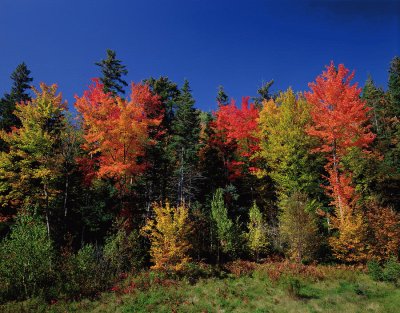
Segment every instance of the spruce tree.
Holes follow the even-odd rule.
[[[216,98],[218,105],[227,105],[229,102],[229,98],[227,94],[225,93],[224,88],[221,84],[218,88],[218,93]]]
[[[173,175],[174,167],[174,152],[171,146],[172,130],[172,123],[177,100],[180,93],[178,86],[167,77],[162,76],[157,79],[151,77],[143,81],[150,87],[153,93],[159,96],[162,104],[163,112],[163,117],[160,125],[151,131],[150,137],[155,140],[155,144],[148,147],[146,153],[146,161],[149,165],[144,176],[143,183],[145,185],[146,195],[145,203],[148,208],[153,201],[161,201],[164,203],[168,198],[172,199],[171,194],[171,179]]]
[[[104,85],[104,92],[111,92],[115,95],[120,94],[125,94],[124,86],[128,86],[127,82],[121,77],[128,74],[128,71],[121,61],[116,58],[116,52],[107,48],[107,57],[99,62],[94,63],[101,68],[102,76],[100,80]]]
[[[272,98],[272,96],[269,91],[271,87],[274,83],[274,80],[270,80],[269,82],[263,83],[261,87],[257,90],[258,96],[254,98],[253,98],[257,106],[260,106],[261,104],[264,100],[268,100]]]
[[[177,182],[178,202],[185,202],[185,200],[190,200],[193,196],[193,191],[194,181],[196,178],[196,172],[197,156],[199,148],[200,121],[199,116],[199,111],[194,108],[195,101],[192,96],[189,83],[186,79],[177,100],[177,110],[172,125],[173,134],[171,147],[175,153],[176,174]]]
[[[395,117],[399,118],[400,116],[400,57],[396,56],[397,57],[394,57],[390,65],[389,74],[388,91],[391,104],[390,108],[391,112],[390,112],[393,117]]]
[[[31,100],[28,91],[31,88],[30,84],[33,80],[30,76],[30,71],[24,62],[19,64],[15,70],[10,77],[13,81],[12,89],[10,93],[5,95],[0,101],[0,128],[6,131],[10,131],[12,127],[20,127],[21,123],[18,117],[14,113],[16,103],[23,101]]]

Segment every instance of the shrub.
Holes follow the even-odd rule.
[[[136,230],[133,231],[128,234],[126,230],[121,227],[117,232],[117,233],[107,238],[103,251],[104,255],[104,259],[111,272],[115,275],[124,272],[131,272],[137,270],[142,267],[145,253],[142,248],[140,242],[140,236]]]
[[[101,258],[93,245],[85,245],[76,254],[64,254],[64,257],[60,265],[60,278],[61,292],[68,297],[77,298],[91,296],[95,296],[100,291],[104,290],[108,285],[109,277],[103,262]]]
[[[383,280],[383,270],[379,263],[375,260],[374,260],[367,262],[368,273],[371,277],[372,279],[376,281],[380,281]]]
[[[21,214],[17,216],[15,225],[12,227],[10,236],[1,242],[0,247],[0,286],[0,297],[3,301],[8,298],[20,299],[24,299],[40,295],[50,286],[54,276],[54,254],[53,245],[50,239],[48,238],[46,225],[35,216],[25,214]]]
[[[155,218],[147,220],[146,225],[141,229],[144,236],[148,237],[151,243],[150,254],[154,263],[153,269],[158,270],[176,272],[184,271],[190,259],[188,254],[192,247],[189,241],[189,236],[192,232],[192,225],[189,219],[189,212],[187,207],[183,205],[175,208],[168,203],[164,206],[160,205],[154,205]]]
[[[398,284],[400,280],[400,264],[394,256],[392,256],[392,257],[388,259],[384,265],[382,275],[384,281],[392,282],[393,283]]]

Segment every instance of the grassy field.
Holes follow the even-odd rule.
[[[103,293],[96,299],[86,299],[75,302],[66,302],[60,301],[50,304],[38,299],[33,299],[24,302],[10,303],[0,306],[0,312],[153,312],[291,312],[334,312],[347,313],[358,312],[362,313],[369,312],[400,312],[400,288],[393,284],[373,281],[369,276],[360,271],[319,266],[310,268],[291,268],[286,265],[275,265],[267,264],[250,271],[234,271],[226,274],[220,278],[205,278],[194,281],[190,279],[176,280],[163,277],[147,272],[137,276],[127,278],[108,292]]]

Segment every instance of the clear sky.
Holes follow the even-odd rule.
[[[388,66],[393,57],[400,54],[400,0],[336,0],[261,1],[173,0],[0,0],[0,94],[9,91],[11,82],[9,76],[18,64],[25,61],[31,70],[35,85],[42,81],[46,83],[56,83],[71,106],[74,94],[80,95],[88,85],[91,78],[99,75],[99,68],[93,64],[104,57],[106,48],[114,49],[129,71],[126,81],[139,81],[150,76],[165,75],[181,85],[185,77],[190,81],[197,106],[205,110],[216,108],[215,98],[218,85],[222,84],[228,94],[236,99],[246,95],[254,96],[261,83],[274,79],[273,91],[284,89],[291,86],[297,91],[308,90],[307,84],[317,76],[331,60],[356,71],[355,80],[363,84],[368,74],[372,75],[377,84],[386,88]]]

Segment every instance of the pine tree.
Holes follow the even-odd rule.
[[[13,81],[13,85],[10,94],[5,94],[4,98],[0,100],[0,128],[6,131],[10,131],[13,126],[17,127],[21,127],[21,122],[18,117],[14,113],[16,103],[20,103],[21,101],[25,101],[30,100],[30,94],[26,91],[31,88],[30,84],[33,80],[30,76],[30,71],[25,63],[20,63],[17,67],[14,72],[10,76]]]
[[[150,207],[150,204],[156,201],[164,203],[168,198],[172,199],[171,194],[171,183],[174,171],[174,150],[171,146],[173,133],[172,128],[172,124],[180,91],[176,83],[172,82],[168,77],[162,76],[157,79],[151,77],[143,82],[148,85],[153,94],[160,96],[162,115],[161,124],[150,129],[149,137],[156,142],[155,144],[147,147],[145,158],[148,165],[143,182],[145,190],[145,197],[146,207]]]
[[[192,96],[189,83],[186,79],[183,86],[177,101],[177,108],[172,127],[173,134],[171,148],[173,148],[175,152],[176,171],[175,176],[177,179],[177,195],[178,203],[184,202],[191,199],[193,196],[193,191],[194,181],[197,177],[196,171],[196,167],[198,160],[200,126],[199,111],[194,108],[195,101]]]
[[[256,106],[260,106],[263,101],[272,99],[272,95],[270,93],[270,89],[274,83],[274,80],[270,80],[269,82],[263,83],[259,89],[257,90],[258,96],[254,98],[253,98],[256,105]]]
[[[128,74],[128,71],[121,61],[116,58],[116,52],[107,48],[106,54],[107,52],[107,58],[95,63],[95,64],[101,68],[102,76],[100,80],[104,86],[104,92],[110,92],[115,95],[120,94],[125,94],[124,86],[128,86],[127,82],[121,77]]]
[[[218,88],[218,93],[216,98],[218,105],[225,105],[229,104],[229,98],[227,94],[225,93],[224,88],[221,84]]]
[[[400,118],[400,57],[396,56],[397,57],[394,57],[390,65],[389,74],[388,90],[391,104],[390,111],[390,115],[394,117]]]

